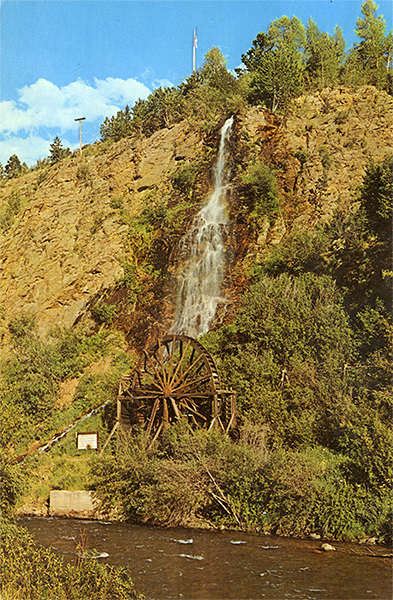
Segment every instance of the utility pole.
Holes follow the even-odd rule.
[[[193,72],[197,71],[196,70],[196,58],[197,38],[197,28],[194,28],[193,35],[192,55],[193,67]]]
[[[79,121],[79,130],[80,148],[80,155],[82,158],[82,121],[86,119],[85,117],[81,117],[81,118],[74,119],[75,121]]]

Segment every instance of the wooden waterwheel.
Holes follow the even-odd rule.
[[[184,418],[193,426],[200,426],[206,428],[219,427],[227,433],[235,424],[236,406],[235,392],[221,389],[217,369],[211,356],[197,340],[184,335],[168,335],[162,339],[156,341],[144,351],[134,371],[121,377],[118,399],[118,422],[124,428],[128,429],[137,425],[142,426],[155,440],[165,427]]]

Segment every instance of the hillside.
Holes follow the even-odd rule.
[[[68,328],[77,323],[91,324],[91,309],[102,299],[119,306],[114,324],[130,338],[140,339],[139,322],[143,319],[143,337],[145,341],[168,329],[173,311],[170,276],[176,244],[206,196],[218,143],[218,130],[208,135],[184,121],[168,129],[162,129],[142,140],[126,138],[108,147],[103,143],[86,148],[83,160],[76,156],[44,169],[7,182],[0,190],[2,216],[17,198],[18,207],[1,232],[2,259],[1,274],[5,323],[24,312],[35,314],[39,333],[45,336],[54,325]],[[294,229],[311,231],[320,222],[328,222],[337,209],[352,210],[356,208],[356,194],[369,161],[378,162],[393,149],[392,97],[369,86],[353,91],[344,88],[324,91],[297,99],[290,114],[281,118],[260,107],[250,108],[237,115],[232,150],[232,190],[230,212],[233,225],[235,256],[228,284],[228,295],[235,298],[245,276],[243,265],[258,259]],[[241,178],[252,160],[262,161],[275,170],[282,199],[282,210],[272,225],[267,218],[251,228],[249,211],[240,198]],[[126,289],[124,282],[125,264],[132,264],[135,271],[135,287],[141,286],[143,298],[136,297],[136,302],[123,302]],[[194,178],[192,189],[182,189],[175,177],[187,167]],[[146,265],[151,265],[159,274],[153,277]]]
[[[153,340],[167,333],[173,325],[177,271],[183,266],[179,243],[211,191],[222,126],[230,113],[227,109],[201,121],[192,117],[162,127],[85,147],[83,152],[8,181],[0,189],[2,314],[1,432],[5,469],[4,506],[18,505],[21,512],[44,514],[50,489],[95,489],[103,511],[112,517],[164,525],[232,527],[300,536],[317,531],[329,538],[390,540],[391,418],[391,157],[393,151],[392,96],[369,85],[355,89],[330,88],[296,98],[282,115],[243,102],[235,112],[227,155],[229,176],[227,258],[223,295],[226,299],[202,342],[216,361],[223,388],[237,390],[238,426],[232,438],[202,429],[192,435],[184,418],[163,432],[157,447],[149,447],[143,431],[124,445],[112,441],[102,458],[75,449],[75,432],[97,430],[102,444],[116,421],[115,401],[120,375],[134,366],[137,355]],[[80,423],[47,454],[34,451],[81,416],[103,405],[101,412]]]

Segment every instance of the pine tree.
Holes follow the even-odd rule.
[[[5,175],[7,179],[11,179],[19,176],[22,172],[22,165],[17,155],[12,155],[5,166]]]
[[[49,159],[51,164],[55,164],[64,158],[70,155],[70,149],[68,148],[65,149],[62,145],[62,143],[58,136],[56,136],[53,143],[50,146],[50,155]]]
[[[389,89],[392,78],[391,64],[393,39],[391,31],[388,36],[385,35],[386,23],[382,15],[376,16],[376,12],[378,7],[373,0],[367,0],[362,4],[361,11],[363,16],[357,19],[355,33],[361,40],[359,44],[355,44],[349,53],[346,65],[346,79],[349,83],[356,84],[360,84],[367,83],[375,86],[379,89]]]
[[[336,85],[339,79],[340,73],[344,63],[345,55],[345,42],[342,35],[342,30],[336,26],[334,35],[332,36],[319,30],[317,24],[310,18],[307,25],[306,32],[306,44],[305,48],[306,60],[306,72],[309,80],[312,85],[320,89],[324,87]]]
[[[253,47],[241,58],[251,76],[249,98],[252,103],[263,103],[274,112],[278,109],[285,107],[291,98],[301,94],[303,87],[304,59],[302,50],[305,44],[305,32],[301,21],[295,17],[291,19],[285,16],[271,23],[267,33],[259,33],[253,43]]]
[[[127,135],[131,135],[134,129],[134,124],[133,122],[134,118],[133,114],[135,107],[131,110],[128,104],[124,109],[117,112],[116,116],[112,116],[111,118],[107,117],[100,128],[101,140],[103,141],[107,140],[118,141]],[[146,101],[140,100],[139,99],[135,105],[136,106]]]

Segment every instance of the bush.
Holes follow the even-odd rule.
[[[265,477],[266,522],[270,530],[285,534],[296,535],[318,531],[325,537],[337,539],[363,539],[376,535],[382,535],[388,530],[389,512],[389,503],[388,496],[372,492],[348,481],[348,458],[334,454],[325,449],[317,448],[294,452],[277,452],[271,456],[264,473]]]
[[[329,277],[307,274],[294,278],[284,274],[273,280],[263,276],[246,294],[242,310],[238,314],[233,325],[224,327],[214,335],[213,353],[217,359],[226,386],[237,390],[240,410],[255,422],[267,423],[271,427],[270,442],[292,447],[315,442],[324,443],[329,434],[326,419],[326,410],[334,398],[340,399],[346,392],[341,375],[344,364],[350,362],[353,353],[352,334],[334,283]],[[209,337],[206,342],[209,348]]]
[[[104,302],[100,302],[92,308],[91,312],[94,319],[100,324],[108,324],[108,325],[112,324],[113,319],[117,316],[117,309],[116,305],[109,305]]]
[[[2,208],[0,212],[0,228],[5,231],[9,229],[12,225],[15,216],[19,213],[21,206],[21,200],[20,195],[18,191],[12,191],[10,195],[7,200],[7,203]]]
[[[90,175],[89,166],[87,162],[83,160],[78,165],[76,173],[77,178],[81,181],[86,181],[89,179]]]
[[[2,561],[2,599],[7,600],[68,600],[108,600],[128,600],[132,598],[143,598],[136,591],[130,576],[125,568],[99,564],[95,559],[81,558],[76,565],[69,564],[48,549],[36,544],[31,536],[25,530],[10,523],[4,523],[2,527],[2,544],[0,550],[0,554]]]
[[[261,163],[254,163],[249,166],[247,174],[242,177],[242,184],[241,195],[250,207],[250,213],[249,217],[253,227],[259,228],[266,216],[271,224],[274,222],[280,210],[280,197],[274,172],[266,165]]]
[[[302,535],[317,531],[326,537],[338,539],[362,539],[376,535],[386,542],[389,538],[389,499],[387,493],[375,493],[351,481],[351,461],[346,457],[320,447],[295,450],[283,449],[268,452],[265,428],[247,423],[240,429],[238,441],[234,441],[220,432],[200,430],[191,433],[186,423],[180,422],[165,431],[160,442],[151,447],[149,438],[142,432],[124,437],[114,454],[96,458],[92,465],[92,486],[101,502],[101,508],[124,519],[166,526],[199,526],[207,523],[214,527],[222,526],[290,535]]]
[[[321,229],[314,232],[300,232],[294,231],[286,238],[284,244],[274,247],[262,266],[262,271],[270,275],[275,276],[285,272],[292,275],[298,275],[309,271],[318,272],[323,271],[324,264],[324,260],[323,256],[328,247],[329,239],[326,233]]]
[[[195,182],[197,177],[197,173],[195,165],[187,164],[183,166],[178,168],[171,176],[171,180],[174,187],[181,193],[189,197],[191,196]]]

